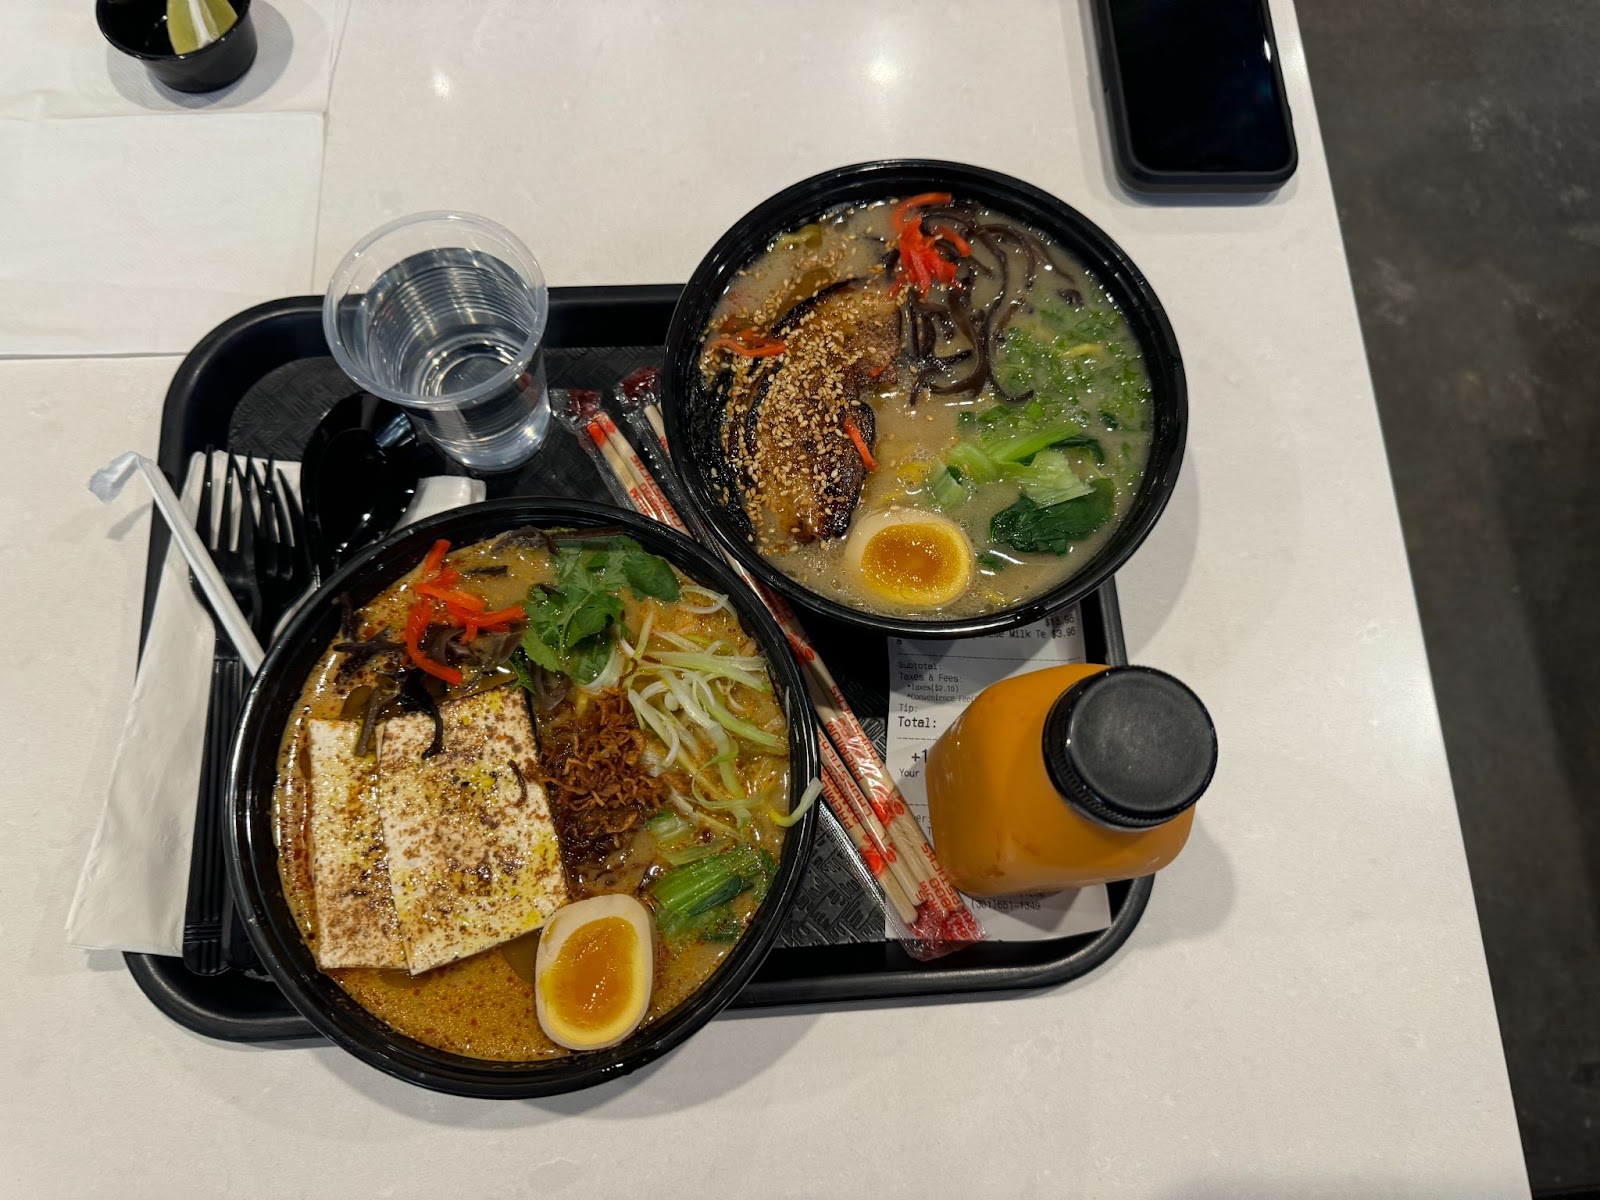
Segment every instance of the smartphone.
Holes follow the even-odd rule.
[[[1131,188],[1154,191],[1265,191],[1278,187],[1292,176],[1298,159],[1267,0],[1093,0],[1114,150],[1120,175]]]

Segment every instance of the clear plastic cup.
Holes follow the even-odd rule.
[[[324,299],[323,328],[334,359],[359,387],[405,408],[416,426],[453,458],[467,467],[486,472],[509,470],[526,461],[541,444],[550,422],[541,347],[549,312],[548,287],[529,249],[505,228],[483,218],[453,211],[407,216],[383,226],[359,242],[336,268]]]

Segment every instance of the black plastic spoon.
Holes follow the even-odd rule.
[[[396,405],[361,391],[337,403],[313,430],[301,458],[301,487],[314,580],[319,585],[356,551],[388,533],[405,512],[418,488],[418,436],[404,412]]]

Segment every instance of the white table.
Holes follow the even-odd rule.
[[[982,3],[449,3],[353,0],[327,104],[314,259],[292,269],[315,291],[350,241],[388,217],[454,205],[504,221],[535,247],[553,284],[680,281],[730,220],[774,190],[817,169],[881,154],[963,159],[1020,175],[1066,198],[1103,225],[1144,269],[1173,318],[1189,373],[1194,418],[1183,476],[1167,516],[1119,579],[1132,656],[1178,673],[1206,697],[1220,729],[1222,762],[1188,851],[1159,880],[1145,920],[1112,964],[1070,987],[1016,998],[722,1017],[667,1060],[617,1084],[547,1102],[489,1103],[437,1096],[386,1078],[332,1047],[254,1048],[208,1043],[152,1010],[115,956],[70,950],[61,925],[103,791],[131,677],[147,523],[130,505],[102,509],[82,487],[90,470],[128,446],[152,451],[172,356],[0,361],[9,424],[0,446],[4,628],[0,913],[11,954],[0,980],[0,1193],[21,1196],[613,1195],[644,1189],[664,1195],[1314,1197],[1521,1195],[1525,1176],[1424,652],[1294,15],[1287,1],[1273,5],[1302,155],[1296,179],[1267,203],[1225,205],[1143,204],[1110,183],[1086,17],[1074,0]],[[214,191],[226,185],[181,156],[169,168]],[[239,290],[224,255],[214,266],[219,291]],[[152,215],[145,237],[182,239]]]

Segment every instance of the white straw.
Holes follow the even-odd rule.
[[[247,673],[253,675],[261,664],[263,652],[259,642],[232,596],[197,532],[184,513],[179,499],[158,466],[148,457],[128,451],[93,474],[88,487],[101,501],[109,503],[116,498],[136,469],[142,474],[150,488],[155,504],[178,543],[184,557],[206,596],[214,613],[234,646]],[[207,459],[203,469],[210,470],[211,464]]]

